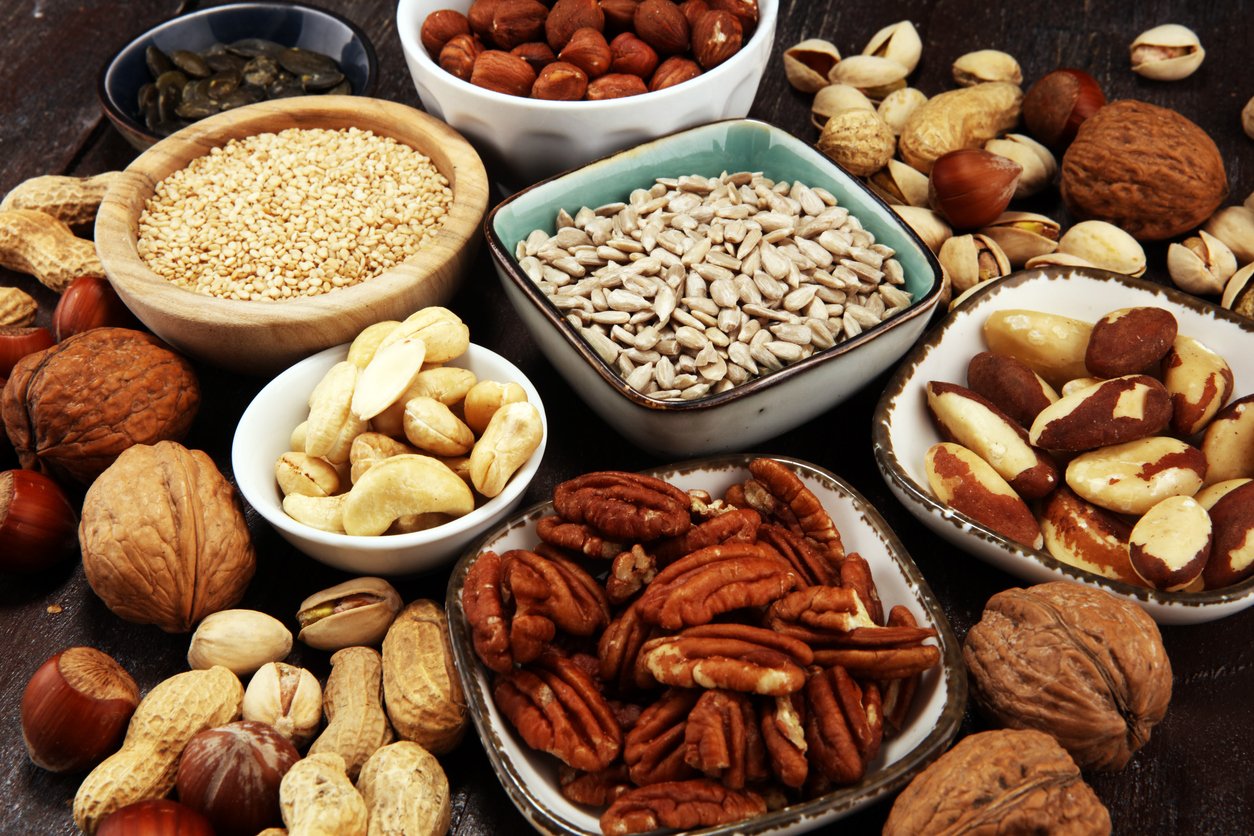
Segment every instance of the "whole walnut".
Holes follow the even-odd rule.
[[[52,476],[88,484],[132,444],[183,439],[190,427],[200,403],[199,385],[190,363],[151,334],[130,329],[106,327],[81,332],[43,351],[28,355],[16,364],[0,398],[0,415],[23,468],[38,470]]]
[[[1053,836],[1110,834],[1111,822],[1107,809],[1086,782],[1069,754],[1049,735],[1030,730],[999,730],[973,734],[963,739],[913,779],[897,798],[883,830],[883,836],[925,836],[944,833],[1007,834],[1047,833]]]
[[[169,440],[152,445],[138,444],[127,449],[93,483],[84,497],[79,533],[84,571],[93,590],[115,614],[128,621],[154,624],[168,632],[187,632],[206,615],[232,606],[240,600],[255,570],[255,556],[243,512],[234,490],[207,455]]]
[[[1141,608],[1099,589],[1075,583],[1051,582],[1024,589],[1009,589],[990,597],[980,622],[969,631],[964,646],[964,658],[972,678],[972,692],[978,702],[996,721],[1007,727],[1037,729],[1055,737],[1082,768],[1113,771],[1123,768],[1134,752],[1148,741],[1152,727],[1164,718],[1173,688],[1171,667],[1156,624]]]
[[[1199,127],[1176,111],[1134,100],[1122,100],[1104,106],[1084,122],[1062,159],[1060,192],[1069,210],[1080,219],[1099,219],[1115,224],[1142,241],[1172,238],[1199,226],[1219,207],[1229,192],[1222,156],[1212,139]]]

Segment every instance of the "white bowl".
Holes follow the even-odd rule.
[[[286,369],[262,389],[245,410],[236,429],[232,447],[232,465],[236,482],[245,500],[287,541],[312,558],[345,571],[370,575],[401,575],[429,570],[456,558],[466,545],[496,525],[516,508],[540,465],[548,438],[547,418],[538,391],[516,366],[491,350],[472,344],[466,353],[447,364],[469,369],[481,380],[518,383],[525,391],[528,399],[540,412],[544,433],[539,447],[498,495],[464,516],[426,531],[373,537],[345,535],[318,530],[292,519],[282,510],[282,496],[274,476],[274,464],[279,456],[290,450],[289,438],[293,429],[308,416],[308,395],[327,370],[347,356],[348,343],[322,351]]]
[[[824,469],[797,459],[775,457],[793,470],[822,503],[839,530],[846,550],[859,552],[869,563],[885,612],[896,605],[906,605],[921,626],[936,628],[942,662],[923,675],[903,732],[885,742],[860,782],[752,819],[699,831],[704,835],[742,833],[779,836],[830,826],[833,822],[898,790],[945,750],[957,732],[966,707],[967,683],[960,645],[940,605],[900,541],[872,505],[845,482]],[[553,512],[550,502],[520,513],[487,535],[462,557],[450,578],[446,600],[455,659],[478,735],[507,794],[533,827],[542,833],[600,836],[597,812],[564,799],[558,785],[558,761],[546,754],[535,752],[520,740],[491,697],[491,674],[477,659],[460,598],[468,569],[482,552],[535,547],[535,521]],[[749,478],[748,464],[754,455],[739,454],[678,464],[646,471],[685,490],[703,489],[718,497],[731,485]]]
[[[418,34],[428,13],[445,8],[466,12],[471,0],[399,0],[396,22],[405,58],[424,109],[440,118],[470,139],[495,175],[521,186],[657,136],[688,127],[722,119],[745,116],[749,111],[772,50],[779,0],[759,0],[760,21],[753,35],[731,59],[694,79],[660,91],[632,97],[600,101],[547,101],[501,94],[468,83],[443,70],[423,49]]]
[[[1177,319],[1180,334],[1196,337],[1225,358],[1235,376],[1234,398],[1254,392],[1254,323],[1195,297],[1145,281],[1099,270],[1053,268],[1018,273],[974,295],[924,338],[899,367],[878,403],[872,428],[875,455],[881,474],[894,494],[925,526],[969,553],[1028,582],[1075,581],[1097,587],[1140,605],[1160,624],[1200,623],[1231,615],[1254,604],[1254,578],[1226,588],[1194,593],[1157,591],[1107,579],[1056,561],[1047,551],[1027,548],[998,534],[961,513],[940,504],[929,490],[924,465],[925,452],[941,438],[926,409],[925,385],[932,380],[964,383],[969,358],[986,348],[980,329],[988,314],[1000,309],[1029,309],[1065,315],[1090,322],[1117,308],[1149,305],[1169,309]]]

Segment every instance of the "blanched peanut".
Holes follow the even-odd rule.
[[[480,493],[489,498],[497,496],[504,488],[510,477],[525,464],[541,443],[543,436],[543,422],[536,407],[526,402],[507,403],[495,412],[482,436],[471,451],[470,471],[473,484]]]
[[[504,383],[484,380],[474,385],[465,395],[463,411],[467,425],[477,434],[481,435],[486,429],[494,413],[504,404],[527,401],[526,391],[517,382]]]

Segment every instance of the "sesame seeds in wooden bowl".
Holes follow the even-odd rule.
[[[373,321],[403,318],[420,307],[446,302],[470,263],[487,201],[487,177],[478,155],[460,135],[429,115],[397,103],[359,97],[321,96],[265,102],[209,117],[159,142],[133,162],[103,202],[97,219],[96,244],[107,274],[125,303],[154,333],[194,357],[225,368],[252,374],[270,373],[320,349],[344,342]]]

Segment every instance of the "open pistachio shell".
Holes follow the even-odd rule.
[[[846,110],[862,110],[875,111],[875,106],[859,89],[846,84],[825,84],[815,95],[811,105],[812,122],[821,130],[830,117]]]
[[[875,33],[864,48],[863,54],[877,56],[892,60],[905,67],[908,74],[916,68],[921,56],[922,44],[917,30],[909,20],[903,20],[884,27]]]
[[[899,135],[910,116],[918,107],[927,101],[927,97],[922,91],[912,87],[905,87],[888,93],[880,104],[877,111],[880,116],[892,129],[895,134]]]
[[[1201,230],[1198,235],[1187,238],[1182,242],[1170,244],[1167,253],[1167,267],[1173,282],[1181,289],[1197,295],[1215,295],[1222,292],[1228,279],[1236,272],[1237,266],[1236,258],[1231,249],[1206,231]]]
[[[1183,79],[1196,71],[1204,59],[1205,53],[1196,34],[1186,27],[1176,24],[1164,24],[1145,31],[1130,44],[1130,57],[1132,70],[1142,76],[1156,80],[1167,81]]]
[[[940,215],[929,208],[907,205],[894,205],[890,207],[914,230],[933,253],[938,253],[945,241],[952,236],[952,230]]]
[[[391,584],[381,578],[363,577],[350,580],[313,594],[302,602],[296,617],[302,627],[297,639],[310,646],[322,650],[335,650],[356,645],[373,646],[381,642],[402,604],[400,595]]]
[[[915,169],[895,159],[890,159],[885,167],[872,174],[868,180],[868,185],[890,204],[904,204],[909,206],[924,207],[928,206],[928,177]]]
[[[1018,85],[1022,84],[1022,72],[1017,60],[1007,53],[997,50],[985,49],[967,53],[956,59],[951,68],[954,79],[960,86],[968,86],[988,82],[1004,82]]]
[[[1249,318],[1254,319],[1254,261],[1235,272],[1226,284],[1221,303],[1224,307]]]
[[[1098,266],[1081,257],[1067,253],[1056,251],[1035,257],[1028,260],[1023,267],[1027,269],[1034,269],[1044,267],[1073,267],[1094,268]]]
[[[952,237],[945,241],[938,255],[938,260],[949,273],[954,290],[960,293],[981,282],[1007,275],[1010,271],[1010,263],[997,243],[983,234],[976,233]]]
[[[1100,268],[1136,277],[1144,274],[1146,267],[1146,257],[1143,247],[1131,235],[1119,227],[1104,221],[1090,220],[1074,224],[1059,240],[1058,252],[1077,256]]]
[[[1229,206],[1217,210],[1203,226],[1206,231],[1227,245],[1235,255],[1239,263],[1246,264],[1254,261],[1254,208],[1243,206]]]
[[[786,77],[792,86],[805,93],[815,93],[828,84],[828,74],[841,60],[841,55],[835,45],[823,39],[807,39],[785,50],[783,58]]]
[[[906,87],[905,79],[909,72],[905,66],[891,59],[873,55],[856,55],[845,59],[835,65],[829,74],[829,80],[833,83],[848,84],[859,89],[870,98],[874,100],[882,99],[894,90]]]
[[[991,224],[978,231],[998,243],[1013,268],[1021,268],[1032,258],[1054,252],[1057,248],[1061,230],[1058,222],[1046,216],[1034,213],[1012,211],[1003,213]]]
[[[1030,197],[1042,191],[1052,183],[1057,173],[1058,167],[1056,158],[1044,145],[1025,135],[1014,133],[988,140],[984,146],[985,150],[1006,157],[1019,164],[1022,170],[1016,185],[1014,197],[1020,199]]]

